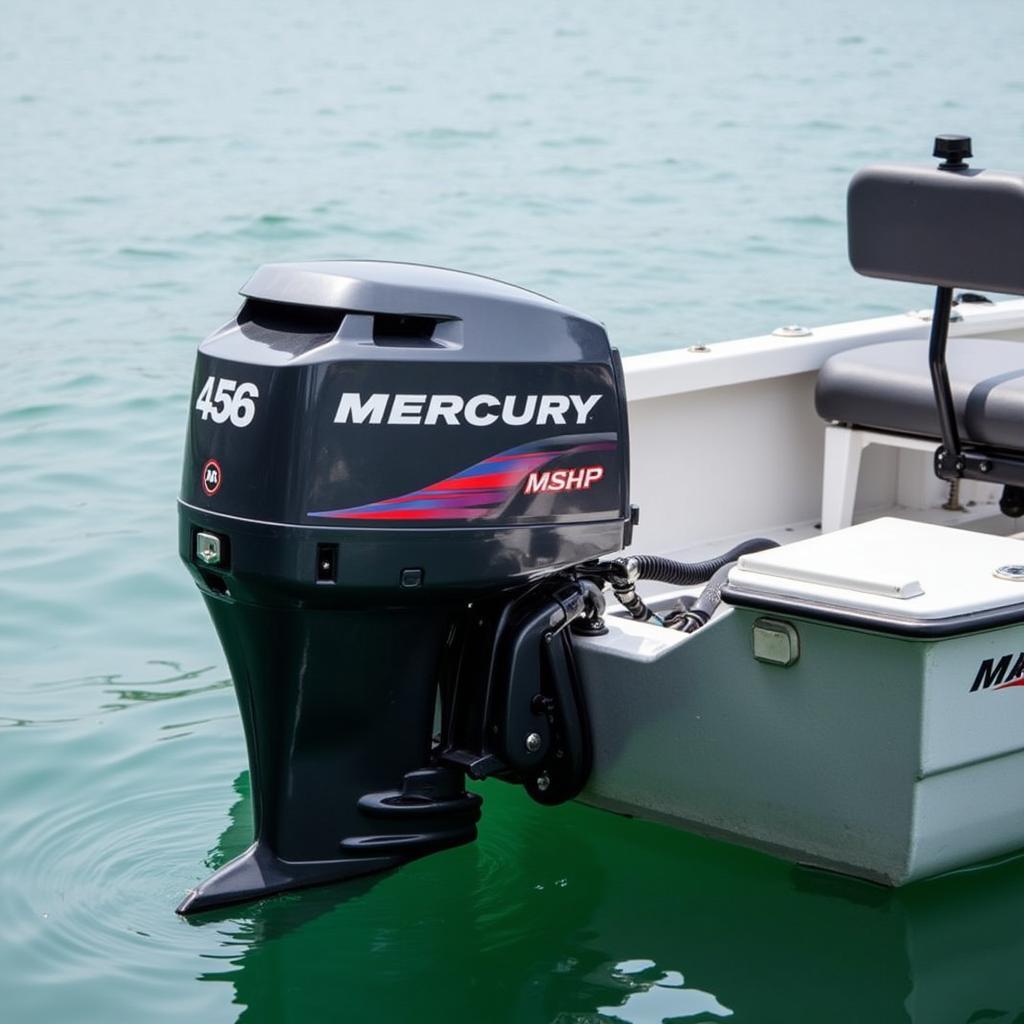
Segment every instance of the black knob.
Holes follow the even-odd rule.
[[[933,156],[943,158],[944,163],[939,166],[942,168],[950,168],[963,167],[965,158],[972,157],[971,140],[969,136],[954,134],[945,134],[936,136],[934,145]]]

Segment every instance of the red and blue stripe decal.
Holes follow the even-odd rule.
[[[517,447],[489,457],[451,476],[409,493],[360,506],[307,513],[311,517],[354,520],[404,521],[461,520],[467,521],[497,516],[504,505],[518,492],[529,475],[557,458],[593,452],[614,452],[617,446],[615,440],[593,440],[594,434],[582,443],[574,443],[572,439],[555,438]]]

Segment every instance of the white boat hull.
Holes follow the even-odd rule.
[[[750,637],[757,610],[723,607],[707,627],[690,636],[611,614],[608,636],[576,640],[594,731],[595,765],[584,803],[749,845],[784,857],[895,886],[1024,847],[1024,686],[1001,692],[970,692],[979,662],[1024,648],[1024,625],[1006,626],[946,638],[908,639],[787,615],[801,636],[801,659],[789,668],[754,661]],[[928,324],[910,315],[825,328],[803,338],[763,338],[712,346],[710,353],[681,350],[625,360],[632,433],[632,491],[642,510],[633,550],[700,559],[742,537],[766,535],[784,542],[819,533],[825,424],[815,416],[812,399],[816,370],[833,351],[903,337],[927,337]],[[961,511],[943,510],[947,489],[931,472],[931,452],[877,446],[865,453],[854,516],[861,522],[882,514],[1006,535],[1021,528],[998,513],[998,487],[964,482]],[[952,337],[975,333],[1024,340],[1024,301],[967,308]]]
[[[801,659],[790,667],[761,664],[752,657],[751,631],[759,613],[739,608],[727,610],[691,638],[628,620],[613,621],[608,636],[576,642],[591,714],[597,761],[583,802],[753,846],[789,859],[896,885],[1024,847],[1024,693],[969,691],[981,659],[1024,649],[1024,625],[938,641],[911,641],[792,618],[801,640]]]

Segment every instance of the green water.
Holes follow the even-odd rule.
[[[426,3],[175,4],[6,0],[0,20],[0,970],[0,1021],[323,1021],[595,1022],[1024,1021],[1021,930],[1024,866],[1014,861],[890,893],[796,869],[770,858],[575,806],[546,811],[499,784],[487,784],[480,841],[375,881],[293,895],[190,923],[172,914],[181,893],[247,844],[250,813],[242,738],[223,659],[200,599],[175,556],[175,503],[194,344],[235,309],[235,291],[257,264],[277,258],[360,257],[409,259],[476,270],[539,289],[601,318],[626,353],[757,333],[791,321],[822,323],[928,304],[924,290],[856,279],[844,262],[843,200],[849,174],[869,159],[923,159],[934,131],[972,131],[981,162],[1024,168],[1024,12],[1015,4],[779,2]]]

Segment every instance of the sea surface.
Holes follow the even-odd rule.
[[[928,305],[927,290],[858,279],[845,263],[844,190],[852,171],[871,160],[928,160],[935,132],[971,133],[980,165],[1024,168],[1024,8],[1015,3],[681,0],[498,3],[440,2],[154,3],[4,0],[0,35],[0,1021],[21,1022],[575,1022],[1024,1022],[1024,862],[1012,860],[892,892],[807,871],[758,854],[574,805],[546,810],[501,783],[487,783],[480,840],[376,880],[295,894],[187,922],[172,912],[183,892],[248,844],[251,810],[242,733],[223,656],[199,596],[176,556],[175,505],[195,344],[237,309],[237,288],[265,260],[360,257],[427,262],[481,272],[537,289],[601,319],[625,354],[763,333],[783,323],[821,324]]]

